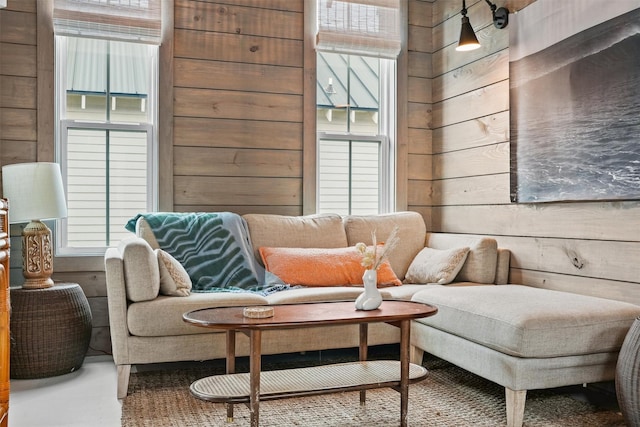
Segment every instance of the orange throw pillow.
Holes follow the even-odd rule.
[[[362,278],[365,269],[361,264],[362,255],[353,247],[337,248],[290,248],[260,247],[259,251],[264,265],[267,270],[276,275],[286,283],[292,285],[317,286],[339,286],[362,285]],[[402,283],[396,276],[387,260],[385,260],[378,269],[377,280],[378,286],[398,286]]]

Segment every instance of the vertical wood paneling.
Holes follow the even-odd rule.
[[[158,209],[162,211],[174,211],[173,184],[173,153],[174,131],[174,79],[175,75],[174,58],[174,0],[165,0],[162,12],[162,43],[159,49],[159,71],[158,81],[160,90],[158,96]]]
[[[39,0],[37,4],[37,23],[38,27],[37,36],[37,148],[37,161],[51,162],[55,161],[55,145],[51,142],[55,140],[55,132],[56,126],[54,122],[55,118],[55,79],[54,56],[55,48],[53,30],[53,0]]]
[[[317,110],[316,78],[317,64],[317,58],[314,50],[315,36],[314,32],[317,20],[317,13],[314,2],[305,0],[303,6],[304,17],[303,42],[304,55],[303,60],[303,68],[304,72],[303,81],[303,132],[302,136],[303,152],[302,212],[306,215],[315,213],[317,209],[317,164],[316,160],[317,146],[317,130],[316,126]]]
[[[433,85],[432,54],[435,48],[433,41],[433,25],[432,27],[434,3],[414,0],[409,0],[408,41],[408,58],[407,131],[409,155],[407,169],[408,209],[421,212],[426,221],[431,217],[429,210],[431,199],[432,157],[428,154],[432,153],[432,105],[433,101],[432,90]],[[430,229],[430,222],[426,223]]]
[[[391,209],[403,211],[408,209],[408,185],[409,153],[410,143],[408,140],[408,95],[409,81],[408,70],[409,34],[408,23],[410,19],[410,5],[406,2],[400,2],[400,21],[408,24],[402,26],[401,41],[401,50],[396,61],[396,102],[395,145],[396,149],[395,158],[395,205],[391,206]]]

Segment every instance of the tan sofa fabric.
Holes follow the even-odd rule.
[[[195,326],[182,320],[183,313],[204,308],[235,306],[247,306],[264,305],[268,303],[265,297],[251,293],[193,293],[188,297],[160,296],[152,301],[145,301],[129,305],[127,317],[127,324],[129,332],[133,335],[147,337],[173,336],[177,335],[210,333],[216,331],[209,328]]]
[[[459,287],[435,286],[415,294],[411,300],[438,306],[438,315],[416,321],[512,356],[527,358],[546,358],[618,351],[631,324],[640,313],[640,307],[632,304],[600,298],[520,285]]]
[[[151,300],[158,296],[160,288],[160,276],[156,254],[145,240],[137,237],[133,237],[122,242],[119,246],[120,251],[122,252],[126,294],[128,299],[135,302]]]
[[[362,216],[352,215],[344,218],[344,227],[346,231],[348,245],[353,246],[360,241],[371,245],[371,231],[375,229],[378,243],[384,242],[396,225],[400,227],[400,244],[389,254],[389,261],[396,275],[400,280],[404,279],[409,266],[415,257],[425,245],[426,226],[420,213],[407,211],[388,214]]]
[[[510,250],[502,248],[498,248],[497,253],[496,271],[495,278],[495,284],[501,285],[509,283],[509,270],[511,254]]]
[[[154,250],[160,247],[155,236],[148,223],[141,215],[136,222],[136,235],[144,239]]]
[[[262,263],[259,251],[260,247],[320,248],[338,248],[347,246],[347,240],[341,217],[336,214],[324,214],[304,216],[285,216],[266,214],[247,214],[243,216],[247,223],[256,258]]]
[[[109,309],[109,321],[114,360],[118,370],[118,398],[126,397],[131,365],[136,364],[218,358],[226,356],[224,333],[187,324],[181,319],[184,312],[205,307],[234,305],[238,306],[320,301],[345,300],[354,301],[362,291],[362,287],[299,288],[278,292],[267,297],[249,293],[192,293],[184,298],[159,295],[160,280],[157,260],[152,249],[158,249],[158,243],[145,220],[139,219],[136,225],[136,237],[123,242],[118,248],[109,249],[105,254],[105,271]],[[303,216],[299,217],[259,214],[245,215],[256,258],[260,260],[258,248],[262,246],[320,248],[343,248],[359,242],[370,242],[372,229],[376,229],[380,241],[384,241],[397,224],[400,228],[400,244],[391,254],[390,261],[396,275],[403,278],[411,261],[424,246],[426,227],[420,214],[413,212],[402,212],[387,215],[351,217],[345,220],[337,214]],[[318,330],[298,329],[283,331],[265,331],[263,338],[263,354],[358,346],[359,329],[356,325],[323,327]],[[369,330],[370,345],[396,343],[399,339],[398,329],[385,324],[374,324]],[[415,292],[430,287],[425,285],[405,284],[381,289],[384,299],[410,299]],[[240,333],[237,343],[237,355],[248,355],[248,339]],[[509,267],[507,257],[502,274],[506,276]],[[444,247],[455,247],[454,243],[447,245],[444,237]]]
[[[363,287],[345,286],[338,286],[334,287],[303,287],[281,292],[277,292],[267,296],[266,298],[271,305],[278,304],[286,304],[333,301],[354,301],[363,291]],[[391,294],[387,291],[388,287],[379,290],[383,297],[387,299],[391,298]]]

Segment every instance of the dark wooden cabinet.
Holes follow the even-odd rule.
[[[9,279],[9,249],[10,243],[8,221],[8,205],[6,200],[0,199],[0,427],[8,427],[8,422],[10,379],[10,332],[9,328],[10,320]]]

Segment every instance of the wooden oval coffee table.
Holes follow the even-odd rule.
[[[227,374],[208,377],[195,381],[191,386],[191,391],[195,396],[204,400],[227,403],[227,418],[233,419],[233,403],[248,403],[251,416],[251,426],[259,426],[259,401],[279,398],[359,390],[361,403],[365,402],[365,390],[390,386],[401,393],[401,426],[407,426],[408,394],[408,384],[424,379],[428,373],[424,367],[409,363],[410,330],[411,320],[432,316],[438,311],[435,307],[421,303],[406,301],[384,301],[378,309],[369,311],[355,310],[354,301],[275,305],[273,318],[248,318],[243,315],[243,307],[232,307],[201,309],[183,314],[183,321],[199,326],[227,330]],[[265,330],[288,329],[337,325],[360,324],[360,354],[358,362],[267,372],[261,373],[261,333]],[[368,323],[384,322],[399,327],[401,332],[399,361],[367,361]],[[235,335],[238,331],[246,333],[250,340],[250,372],[235,374]]]

